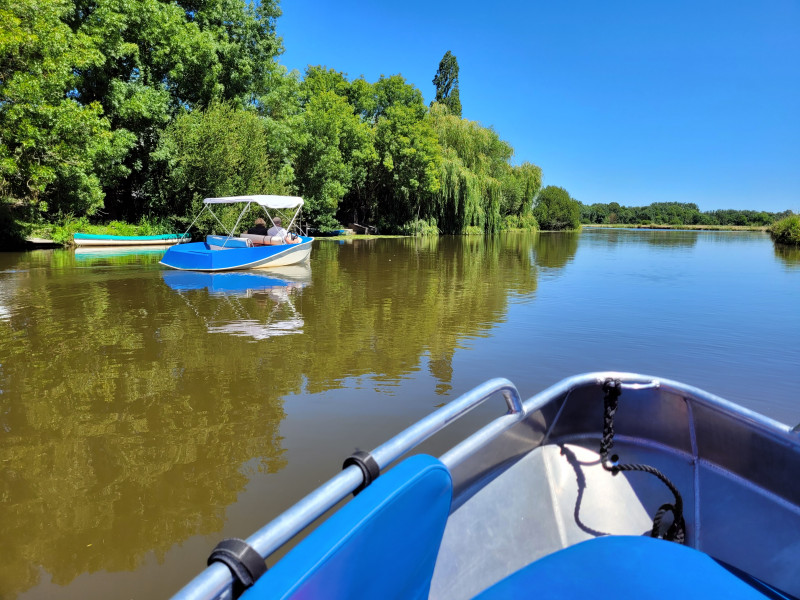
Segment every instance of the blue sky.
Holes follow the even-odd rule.
[[[457,56],[463,117],[494,128],[515,150],[514,162],[530,161],[542,167],[545,185],[560,185],[585,204],[616,201],[624,205],[644,205],[659,201],[697,202],[701,210],[729,208],[800,212],[800,0],[726,1],[513,1],[509,2],[435,1],[282,0],[277,29],[286,49],[279,62],[302,73],[308,65],[323,65],[374,82],[382,75],[402,74],[430,102],[435,93],[431,81],[446,50]]]

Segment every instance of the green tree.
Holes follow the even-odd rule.
[[[91,65],[76,65],[75,98],[84,105],[100,104],[113,130],[130,132],[136,141],[125,158],[126,172],[114,173],[104,182],[108,190],[107,210],[114,216],[134,217],[149,210],[147,189],[151,184],[150,155],[157,145],[160,133],[175,116],[185,109],[205,108],[214,100],[234,101],[242,105],[259,104],[274,80],[276,67],[274,59],[281,51],[280,39],[274,33],[275,20],[280,13],[275,0],[251,3],[241,0],[187,0],[170,3],[157,0],[76,0],[68,21],[72,29],[91,41],[98,58]]]
[[[370,168],[377,159],[374,146],[372,130],[357,117],[347,100],[331,91],[324,91],[312,97],[305,107],[296,166],[298,190],[307,202],[303,212],[318,228],[329,229],[338,227],[336,215],[343,197],[354,187],[363,186]]]
[[[572,198],[564,188],[553,186],[547,186],[540,193],[533,208],[533,212],[542,230],[571,230],[580,228],[580,205],[578,201]]]
[[[446,106],[450,114],[460,117],[462,113],[462,108],[460,100],[458,76],[459,74],[459,67],[456,57],[448,50],[441,60],[436,74],[432,81],[436,89],[434,101]]]
[[[436,135],[428,118],[419,119],[419,107],[397,104],[388,107],[378,120],[375,132],[375,146],[378,156],[378,162],[373,172],[372,187],[374,192],[371,218],[378,222],[381,229],[387,231],[398,231],[400,226],[427,216],[429,206],[440,185],[438,174],[441,157],[441,150],[437,142]]]
[[[117,171],[121,158],[134,141],[126,132],[113,132],[98,102],[81,103],[75,96],[76,77],[75,69],[94,69],[102,60],[91,39],[81,32],[75,32],[63,21],[72,8],[66,0],[42,3],[31,0],[12,0],[0,9],[0,197],[26,209],[27,217],[34,219],[43,214],[75,212],[90,215],[103,205],[101,174]]]
[[[154,160],[163,163],[164,180],[161,186],[160,204],[153,207],[162,212],[174,211],[177,215],[192,215],[200,210],[202,198],[217,196],[272,193],[279,194],[289,192],[294,173],[285,167],[278,156],[271,154],[267,134],[268,123],[252,109],[244,109],[232,103],[212,102],[208,109],[182,113],[163,133],[157,151],[153,153]]]

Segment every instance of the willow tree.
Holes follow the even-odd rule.
[[[455,116],[436,102],[430,110],[433,125],[442,148],[443,158],[440,174],[441,189],[432,208],[440,228],[447,233],[462,233],[484,231],[494,232],[501,228],[504,191],[504,183],[514,172],[509,163],[513,150],[511,146],[500,138],[494,130]]]
[[[458,75],[459,75],[459,67],[456,57],[448,50],[440,61],[438,70],[432,82],[436,89],[434,102],[441,104],[447,107],[449,113],[461,118],[462,110],[460,99]]]

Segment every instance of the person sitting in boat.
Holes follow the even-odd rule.
[[[296,236],[289,234],[286,229],[282,227],[282,222],[281,218],[277,216],[273,218],[272,217],[273,227],[269,228],[267,235],[269,235],[272,239],[272,244],[279,243],[294,244],[302,241]],[[278,240],[274,239],[278,237]]]
[[[265,236],[269,235],[269,231],[266,225],[266,221],[262,218],[257,218],[253,227],[249,228],[247,231],[248,234],[251,234]]]

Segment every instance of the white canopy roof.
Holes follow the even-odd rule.
[[[237,196],[231,197],[209,198],[204,199],[204,204],[223,204],[253,202],[267,208],[280,209],[288,209],[302,206],[304,202],[301,197],[270,195],[252,195],[250,196]]]

